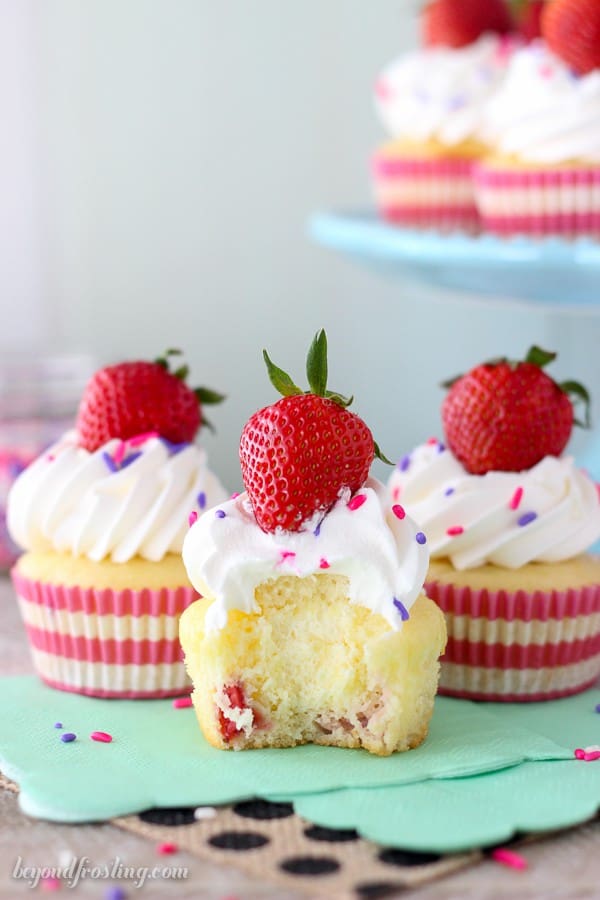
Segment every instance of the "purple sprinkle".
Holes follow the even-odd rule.
[[[393,600],[393,605],[399,610],[402,621],[405,621],[409,619],[409,612],[401,601],[394,597]]]
[[[160,439],[171,455],[174,455],[180,452],[187,447],[190,446],[188,442],[176,443],[172,442],[166,438],[161,436]]]
[[[102,454],[102,457],[107,467],[112,473],[116,473],[119,470],[117,465],[112,457],[108,452],[104,451]]]
[[[444,452],[446,448],[445,446],[441,441],[438,445],[437,450],[438,453],[440,453]]]
[[[117,885],[108,887],[105,891],[104,896],[105,900],[125,900],[126,896],[127,896],[125,890],[121,887]]]
[[[426,538],[425,534],[422,532],[418,532],[415,536],[416,541],[421,545],[425,544],[427,539]]]
[[[322,523],[322,522],[323,521],[319,522],[313,532],[314,536],[318,537],[320,534],[321,527]]]
[[[449,99],[448,104],[449,109],[454,110],[459,109],[465,105],[466,101],[464,95],[455,95]]]
[[[600,713],[600,704],[597,704],[595,707],[595,711],[596,713]]]
[[[121,466],[121,470],[127,467],[137,460],[142,454],[141,450],[131,454],[122,461]]]
[[[397,465],[398,469],[403,472],[407,471],[410,466],[411,461],[409,455],[405,455],[399,462]]]
[[[61,741],[66,743],[75,741],[76,739],[76,734],[68,732],[66,732],[61,735]]]
[[[207,501],[206,494],[206,493],[202,491],[198,494],[197,498],[197,502],[200,509],[204,509],[206,506]]]
[[[226,517],[226,512],[221,509],[217,509],[215,513],[216,517],[222,519]]]
[[[518,525],[521,527],[526,526],[537,518],[537,513],[532,511],[524,514],[518,520]]]
[[[61,722],[57,722],[54,724],[54,728],[58,729],[62,729],[63,728],[63,724]]]
[[[455,492],[455,488],[451,487],[449,487],[444,491],[445,496],[449,496],[453,494]]]

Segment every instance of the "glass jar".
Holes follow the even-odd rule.
[[[77,407],[84,387],[93,370],[92,360],[86,355],[52,356],[2,353],[0,357],[0,570],[8,570],[20,552],[9,536],[6,525],[6,503],[9,490],[17,476],[36,458],[63,433],[73,427]]]

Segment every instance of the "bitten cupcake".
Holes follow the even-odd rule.
[[[397,224],[474,231],[479,223],[472,176],[474,163],[488,151],[480,133],[485,106],[502,81],[508,61],[518,40],[508,34],[513,24],[504,0],[433,0],[422,12],[423,48],[406,55],[385,69],[376,83],[376,107],[391,140],[377,150],[372,163],[377,206],[384,219]]]
[[[424,741],[432,711],[439,670],[438,658],[444,647],[446,634],[442,613],[421,591],[429,559],[425,537],[402,510],[387,511],[384,486],[367,475],[377,447],[366,424],[346,408],[350,401],[326,388],[326,338],[320,331],[310,349],[307,370],[310,392],[304,393],[264,353],[273,384],[286,396],[254,414],[243,429],[239,451],[246,492],[210,510],[190,528],[184,543],[183,557],[191,582],[202,595],[181,617],[180,632],[187,668],[195,686],[192,697],[202,731],[209,742],[220,749],[286,747],[309,742],[349,748],[363,748],[379,756],[409,749]]]
[[[592,685],[600,674],[600,557],[585,552],[600,538],[600,506],[597,485],[566,456],[561,456],[575,421],[569,391],[584,401],[588,395],[577,383],[556,384],[541,368],[555,357],[533,347],[524,363],[497,362],[480,365],[453,383],[441,409],[446,445],[434,438],[400,460],[389,482],[390,504],[401,504],[416,520],[427,535],[431,558],[425,589],[445,613],[449,636],[440,679],[440,693],[472,699],[526,701],[551,699],[574,694]]]
[[[169,372],[174,350],[157,362],[127,362],[99,370],[86,385],[75,428],[37,459],[17,479],[8,497],[8,526],[14,541],[26,551],[11,571],[37,672],[46,683],[58,689],[102,697],[159,697],[179,693],[188,686],[178,638],[178,617],[197,595],[188,580],[180,556],[188,521],[227,496],[218,479],[208,468],[205,451],[192,442],[204,420],[201,404],[219,401],[223,397],[205,389],[192,390],[185,382],[186,366]]]
[[[542,33],[544,37],[514,55],[505,81],[486,111],[486,130],[493,152],[478,165],[475,173],[477,204],[484,228],[500,235],[526,234],[535,236],[558,235],[569,238],[585,235],[600,236],[600,4],[581,0],[551,0],[542,15]]]

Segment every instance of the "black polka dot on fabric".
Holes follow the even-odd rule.
[[[355,887],[356,896],[362,900],[381,900],[379,899],[397,895],[399,891],[403,890],[404,886],[400,884],[394,884],[390,882],[373,882],[369,883],[360,884]]]
[[[304,857],[295,857],[285,860],[280,864],[280,868],[289,874],[313,876],[329,874],[340,870],[340,864],[335,859],[328,857],[322,857],[306,856]]]
[[[285,818],[292,816],[294,812],[293,807],[291,803],[276,803],[257,799],[236,804],[233,808],[233,812],[240,816],[247,818],[264,821]]]
[[[391,865],[398,866],[417,866],[429,864],[439,861],[441,857],[439,854],[413,851],[394,848],[388,848],[380,852],[378,857],[381,862]]]
[[[229,831],[219,833],[211,837],[208,842],[212,846],[221,849],[237,851],[243,851],[255,849],[263,846],[269,843],[269,837],[256,832]]]
[[[333,829],[314,825],[304,830],[304,835],[308,838],[315,841],[330,842],[334,843],[339,842],[348,842],[358,840],[359,836],[356,830],[352,829]]]
[[[156,808],[148,810],[139,814],[139,819],[147,823],[171,827],[187,825],[194,823],[195,819],[194,812],[196,807],[174,807],[170,808]]]

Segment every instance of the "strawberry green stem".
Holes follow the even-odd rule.
[[[272,362],[265,348],[263,355],[270,381],[277,391],[285,397],[310,393],[332,401],[343,408],[349,407],[353,401],[353,396],[348,398],[341,394],[327,389],[328,369],[327,352],[328,351],[326,331],[322,328],[315,336],[308,351],[306,363],[306,373],[310,391],[304,391],[296,385],[288,373]],[[394,465],[381,451],[374,440],[374,452],[376,457],[386,464]]]

